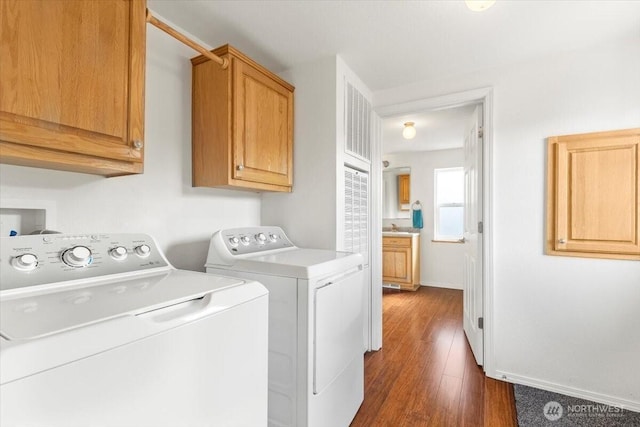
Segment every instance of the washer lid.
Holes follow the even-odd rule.
[[[84,286],[67,290],[59,289],[50,292],[26,293],[4,298],[0,303],[0,334],[10,340],[23,340],[37,338],[93,324],[125,315],[136,315],[201,297],[207,294],[231,287],[242,285],[244,281],[237,279],[181,270],[174,270],[166,272],[127,280],[113,280],[97,284],[93,282]]]
[[[291,277],[306,279],[320,277],[349,269],[363,264],[363,257],[359,254],[329,250],[295,248],[271,253],[253,255],[249,257],[235,260],[232,265],[224,266],[213,264],[207,264],[206,267],[217,268],[271,275]]]

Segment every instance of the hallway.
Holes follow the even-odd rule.
[[[406,426],[499,426],[510,427],[517,426],[512,384],[485,377],[480,367],[476,365],[462,329],[462,291],[421,286],[417,292],[409,292],[384,289],[383,302],[383,350],[365,354],[365,399],[350,427],[386,426],[393,427]]]

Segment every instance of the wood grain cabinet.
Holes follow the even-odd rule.
[[[143,172],[145,42],[146,27],[145,16],[146,4],[144,0],[59,1],[41,0],[1,0],[0,5],[0,139],[0,162],[5,163],[97,174],[108,176]]]
[[[383,283],[387,284],[399,285],[401,289],[414,291],[418,289],[420,285],[420,238],[419,234],[410,234],[406,236],[397,237],[383,236]]]
[[[640,259],[640,128],[626,130],[554,137],[548,138],[547,240],[546,253],[553,255],[627,259]]]
[[[293,97],[294,87],[231,46],[225,45],[211,51],[216,55],[228,59],[230,64],[226,69],[203,56],[192,58],[193,74],[193,135],[193,186],[222,187],[239,189],[290,192],[292,187],[293,109]]]
[[[410,202],[410,174],[403,174],[398,176],[398,194],[399,210],[405,211],[410,210],[409,204]]]

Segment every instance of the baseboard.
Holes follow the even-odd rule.
[[[439,282],[435,282],[423,283],[421,282],[420,286],[425,286],[441,288],[454,289],[459,290],[463,290],[463,286],[458,284],[445,283]]]
[[[640,402],[625,399],[617,397],[566,386],[546,381],[514,374],[507,372],[496,370],[496,376],[490,375],[493,378],[517,384],[533,387],[582,399],[593,401],[599,403],[611,405],[635,412],[640,412]]]

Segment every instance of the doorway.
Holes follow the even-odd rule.
[[[475,159],[469,158],[464,162],[466,194],[473,185],[477,190],[465,196],[466,210],[475,209],[472,216],[465,214],[465,224],[464,237],[458,246],[466,246],[464,261],[458,264],[458,271],[462,280],[457,281],[465,295],[465,332],[478,363],[488,370],[492,360],[491,347],[491,299],[492,279],[491,262],[492,256],[491,233],[492,228],[491,215],[491,196],[492,94],[491,88],[481,89],[375,108],[383,123],[389,120],[401,121],[419,113],[453,114],[456,110],[468,112],[478,106],[482,114],[475,113],[479,119],[476,130],[465,129],[466,134],[474,133],[477,138],[475,142]],[[429,229],[430,233],[425,233],[431,245],[434,225],[433,206],[425,211],[424,230]],[[458,148],[471,156],[473,155],[460,140]],[[382,300],[382,285],[373,293]],[[380,235],[373,237],[382,240],[382,229],[373,231]],[[447,146],[438,146],[429,150],[444,150]],[[381,151],[381,158],[377,160],[382,164],[384,157]],[[420,126],[416,125],[416,132],[420,133]],[[428,132],[426,124],[421,131]],[[382,145],[388,143],[383,136]],[[389,222],[385,220],[381,223],[388,226]],[[475,180],[469,173],[476,173]],[[395,167],[406,166],[397,163]],[[475,197],[475,204],[469,197]],[[423,259],[430,255],[425,252]],[[429,285],[439,285],[430,283],[422,283]],[[414,202],[417,197],[410,197]],[[382,318],[373,320],[381,322]],[[403,132],[400,126],[398,133]]]

